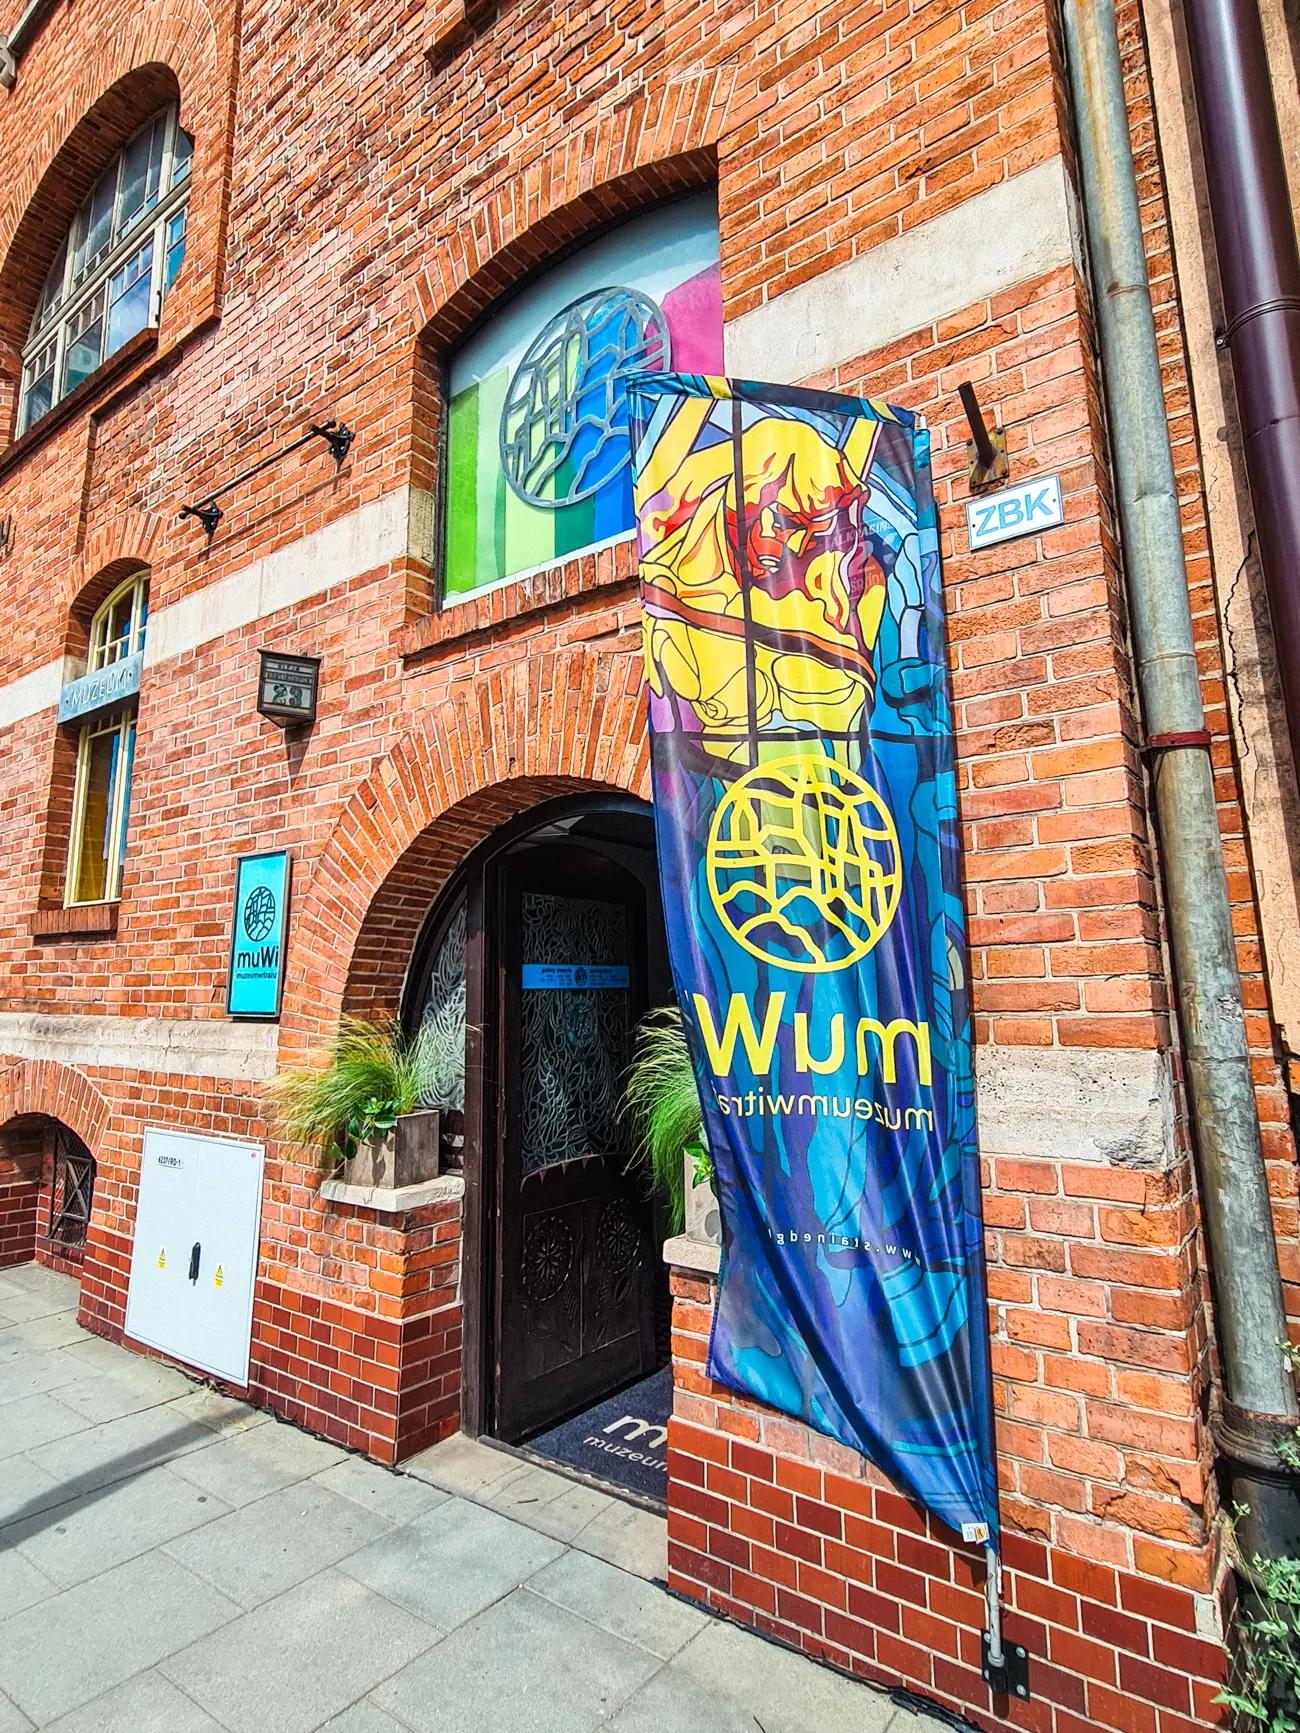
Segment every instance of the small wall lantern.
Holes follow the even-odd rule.
[[[311,724],[316,718],[319,682],[320,658],[261,650],[257,708],[263,716],[286,723]]]

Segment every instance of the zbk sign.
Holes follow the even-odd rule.
[[[1064,521],[1059,476],[1053,475],[1038,477],[1020,486],[968,501],[966,508],[970,551],[974,552],[986,547],[1060,525]]]
[[[280,1015],[292,861],[286,851],[240,857],[237,866],[228,981],[227,1016],[274,1019]]]

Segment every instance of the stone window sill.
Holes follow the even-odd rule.
[[[350,1184],[334,1179],[322,1180],[319,1195],[324,1203],[368,1209],[385,1214],[400,1214],[438,1203],[461,1201],[465,1188],[464,1175],[454,1173],[443,1175],[416,1185],[398,1188],[370,1187]]]
[[[694,1239],[686,1235],[679,1235],[666,1240],[663,1247],[663,1260],[672,1267],[716,1277],[720,1269],[720,1246]]]
[[[0,455],[0,479],[53,434],[82,411],[88,403],[98,398],[105,389],[131,370],[144,354],[157,346],[158,328],[152,327],[138,333],[104,362],[27,431],[12,442]]]
[[[486,592],[450,602],[433,613],[403,628],[398,637],[398,651],[406,664],[432,657],[444,646],[601,590],[616,590],[636,583],[639,572],[635,534],[631,534],[592,553],[580,554],[525,577],[501,585]]]
[[[32,914],[30,930],[34,939],[55,939],[64,937],[113,936],[117,931],[119,903],[111,902],[50,909],[38,909]]]

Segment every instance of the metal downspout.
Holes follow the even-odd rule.
[[[1153,780],[1185,1069],[1200,1162],[1202,1212],[1212,1266],[1218,1343],[1226,1392],[1219,1441],[1227,1457],[1268,1472],[1279,1467],[1273,1443],[1298,1414],[1293,1380],[1276,1343],[1288,1333],[1249,1055],[1210,758],[1203,744],[1174,744],[1154,755]],[[1063,0],[1063,13],[1117,487],[1118,505],[1142,707],[1148,738],[1204,736],[1204,715],[1187,588],[1180,520],[1126,112],[1113,0]]]
[[[1300,769],[1300,265],[1286,171],[1262,26],[1256,0],[1184,0],[1190,57],[1225,320],[1221,341],[1230,353],[1254,518],[1288,720],[1293,760]]]

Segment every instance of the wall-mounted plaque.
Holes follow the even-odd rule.
[[[287,851],[242,856],[237,863],[228,981],[227,1016],[272,1019],[279,1017],[282,998],[291,878],[291,859]]]
[[[307,723],[315,721],[319,682],[320,658],[297,656],[261,650],[257,709],[262,715],[281,721]]]
[[[61,724],[81,720],[135,696],[140,690],[144,653],[142,649],[99,670],[86,674],[64,685],[60,692],[56,720]]]

